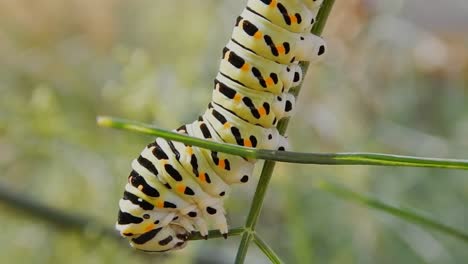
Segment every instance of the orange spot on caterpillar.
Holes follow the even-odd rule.
[[[272,0],[269,5],[272,9],[273,8],[276,7],[277,3],[276,0]]]
[[[181,193],[184,193],[186,188],[187,187],[183,184],[179,184],[176,186],[176,190]]]
[[[254,35],[253,37],[256,39],[261,39],[263,35],[260,31],[257,31]]]
[[[258,107],[258,111],[260,115],[261,116],[265,116],[266,114],[266,109],[264,107],[260,107],[259,109]]]
[[[162,200],[158,199],[156,202],[156,207],[159,208],[163,208],[164,206],[164,202]]]
[[[140,185],[137,187],[141,192],[144,187],[143,186],[143,185]]]
[[[248,71],[250,68],[250,66],[246,63],[244,63],[241,68],[242,71]]]
[[[187,147],[186,150],[187,154],[191,156],[193,153],[193,149],[191,147]]]
[[[270,77],[265,80],[265,81],[268,87],[269,86],[270,86],[274,84],[274,82],[272,78]]]
[[[293,15],[291,15],[290,18],[292,23],[297,23],[297,17]]]
[[[199,176],[198,176],[201,182],[206,182],[206,174],[202,172],[203,173],[199,173]]]
[[[154,229],[155,225],[155,224],[152,223],[148,225],[144,228],[144,232],[147,232],[153,229]]]
[[[236,103],[239,103],[241,101],[242,97],[239,93],[236,93],[236,94],[233,99]]]
[[[228,122],[227,121],[224,125],[225,130],[226,129],[229,129],[231,126],[232,125]]]
[[[252,147],[252,141],[251,143],[250,139],[244,139],[244,144],[242,144],[246,147]]]
[[[225,160],[224,159],[220,159],[218,165],[219,168],[224,169],[225,167]]]
[[[276,47],[278,51],[279,54],[284,54],[285,53],[285,49],[284,46],[280,45]]]

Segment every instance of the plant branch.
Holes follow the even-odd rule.
[[[227,236],[237,236],[242,235],[245,231],[246,230],[242,227],[237,228],[229,229]],[[208,234],[208,239],[221,238],[223,237],[223,234],[220,233],[219,230],[210,230]],[[195,232],[190,235],[188,240],[202,240],[206,239],[198,232]]]
[[[128,130],[151,135],[185,143],[191,145],[229,154],[241,156],[248,158],[293,163],[327,165],[365,165],[386,166],[419,167],[453,169],[468,170],[468,160],[456,159],[446,159],[422,157],[363,152],[337,153],[308,153],[270,150],[244,147],[232,144],[221,143],[185,135],[162,129],[157,128],[151,125],[123,119],[108,117],[98,117],[97,121],[100,126]]]
[[[274,169],[275,163],[274,161],[267,160],[264,164],[257,187],[247,219],[245,228],[250,232],[245,232],[242,237],[241,242],[236,255],[235,264],[244,264],[249,244],[252,239],[252,233],[253,233],[260,214],[268,185],[272,176],[272,173]],[[334,0],[324,0],[317,15],[317,23],[312,27],[311,33],[318,35],[321,34],[325,25],[326,21],[334,3]],[[284,135],[288,125],[289,119],[287,119],[279,122],[277,127],[280,133]],[[308,62],[302,62],[301,67],[304,77],[308,68],[309,64]],[[302,86],[302,82],[299,86],[294,89],[296,98],[297,97]]]
[[[265,243],[258,234],[254,233],[253,236],[253,240],[255,243],[264,254],[269,258],[271,262],[275,264],[279,264],[283,263],[279,257],[276,254],[268,245],[266,242]]]
[[[389,214],[420,226],[428,228],[462,240],[463,241],[468,243],[468,234],[447,225],[438,222],[427,217],[407,209],[402,209],[384,203],[376,199],[356,193],[344,187],[340,186],[324,181],[320,181],[318,185],[319,189],[329,192],[348,201],[352,201],[371,208],[388,213]]]

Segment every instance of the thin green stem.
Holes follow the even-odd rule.
[[[229,229],[227,236],[238,236],[244,233],[246,228],[240,227],[238,228]],[[223,237],[223,234],[220,233],[219,230],[210,230],[208,234],[208,238],[206,239],[221,238]],[[188,240],[204,240],[205,238],[199,232],[195,232],[190,235]]]
[[[255,243],[264,254],[269,258],[271,262],[275,264],[279,264],[283,263],[280,258],[276,254],[268,245],[269,244],[265,243],[263,239],[260,238],[258,234],[254,233],[253,236],[253,240]]]
[[[275,163],[274,161],[267,160],[264,164],[257,187],[247,219],[246,224],[246,229],[254,232],[263,203],[268,185],[272,176],[272,173],[274,169]],[[329,14],[335,1],[333,0],[325,0],[322,5],[317,16],[317,22],[314,26],[311,31],[313,34],[320,35],[322,32]],[[237,253],[235,263],[240,264],[244,263],[248,249],[248,246],[251,240],[251,234],[246,232],[242,237],[240,246]],[[285,134],[289,121],[288,119],[279,122],[277,127],[280,133]],[[301,64],[304,77],[310,63],[306,62]],[[297,97],[302,86],[302,82],[298,87],[294,88]]]
[[[97,117],[97,123],[99,126],[127,130],[163,138],[180,142],[190,145],[213,150],[216,151],[249,158],[256,158],[256,149],[252,148],[246,148],[232,144],[220,143],[186,135],[163,129],[157,128],[152,125],[125,119],[102,116]]]
[[[252,231],[248,231],[250,232],[245,232],[242,236],[241,242],[240,242],[238,250],[236,255],[235,264],[243,264],[245,261],[246,256],[250,243],[253,239],[253,236]]]
[[[231,144],[221,143],[189,136],[166,130],[157,128],[151,125],[123,119],[108,117],[98,117],[98,124],[101,126],[134,131],[185,143],[195,146],[209,149],[215,151],[241,156],[248,158],[284,162],[306,164],[333,165],[364,165],[387,166],[416,167],[421,167],[468,170],[468,160],[454,159],[444,159],[376,153],[361,152],[343,153],[308,153],[270,150],[249,148]]]
[[[417,225],[441,232],[445,234],[462,240],[463,241],[468,243],[468,234],[454,228],[438,222],[427,217],[409,210],[395,207],[384,203],[376,199],[359,194],[348,189],[322,180],[318,185],[319,189],[329,192],[348,201],[352,201],[377,210],[382,211],[394,216],[413,223]]]

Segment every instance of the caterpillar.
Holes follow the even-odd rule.
[[[212,98],[206,110],[196,121],[182,126],[175,130],[179,133],[214,141],[230,143],[248,147],[268,149],[283,150],[287,148],[287,139],[278,133],[276,126],[281,119],[291,116],[295,106],[295,97],[287,91],[301,82],[303,77],[298,61],[318,61],[326,51],[325,42],[319,37],[309,33],[320,5],[321,0],[248,0],[245,8],[237,19],[231,38],[223,50],[218,74],[215,78]],[[145,147],[138,158],[134,159],[131,164],[131,171],[120,203],[116,228],[122,236],[128,239],[132,247],[143,251],[156,252],[179,249],[185,247],[190,232],[199,231],[206,239],[210,223],[227,238],[228,228],[223,201],[229,194],[231,184],[247,183],[252,176],[255,160],[208,150],[156,137],[155,141]]]

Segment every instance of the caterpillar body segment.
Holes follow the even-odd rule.
[[[299,84],[302,79],[302,71],[297,64],[286,65],[277,63],[267,59],[243,48],[239,45],[232,41],[229,41],[224,50],[220,66],[220,70],[219,74],[236,81],[239,84],[259,91],[272,93],[276,95],[289,91],[290,88]]]
[[[325,46],[323,40],[318,37],[314,37],[309,33],[295,33],[284,29],[255,14],[247,9],[246,8],[238,18],[237,23],[232,36],[233,41],[253,52],[270,60],[283,64],[289,64],[298,61],[309,61],[314,58],[322,55],[325,51]]]
[[[121,210],[119,213],[119,221],[116,227],[124,236],[132,236],[135,234],[141,234],[159,227],[163,227],[169,224],[178,224],[184,227],[186,231],[190,232],[195,229],[190,221],[188,221],[184,215],[179,217],[175,211],[167,210],[153,210],[149,211],[148,208],[141,207],[141,205],[146,203],[147,205],[151,204],[151,199],[144,199],[147,198],[145,194],[131,186],[127,185],[125,189],[126,191],[124,198],[119,201],[119,206]],[[140,206],[134,204],[131,195],[136,196],[140,199]]]
[[[249,0],[247,3],[247,9],[254,13],[259,14],[267,20],[276,25],[292,32],[301,33],[310,31],[315,21],[315,14],[303,1],[281,1],[279,2],[275,0]]]
[[[139,184],[135,187],[144,193],[149,197],[151,197],[151,201],[157,209],[164,209],[168,210],[175,209],[179,210],[181,208],[189,207],[190,203],[187,202],[179,196],[172,192],[170,185],[166,183],[163,184],[159,179],[158,174],[154,174],[143,165],[148,165],[141,161],[145,158],[141,158],[135,159],[132,163],[133,170],[129,177],[129,183],[126,185],[133,185],[133,182],[136,177],[135,175],[140,175],[148,184],[153,186],[156,191],[157,189],[158,195],[150,195],[146,188],[141,188]]]
[[[189,226],[185,226],[185,228],[179,227],[178,222],[174,220],[176,213],[168,211],[150,209],[141,205],[148,202],[139,197],[139,205],[135,203],[134,199],[131,192],[137,193],[134,196],[140,194],[137,190],[132,190],[127,186],[124,194],[124,198],[119,201],[120,208],[116,228],[123,236],[129,239],[131,245],[140,249],[151,251],[150,248],[158,248],[158,251],[164,251],[172,249],[182,248],[185,244],[189,232],[187,230],[194,229]]]
[[[159,225],[162,226],[168,225],[173,219],[175,215],[175,212],[164,211],[160,210],[152,210],[144,209],[134,204],[127,199],[120,199],[119,204],[120,210],[118,218],[119,220],[116,226],[117,230],[124,236],[132,236],[135,234],[140,234],[153,229]]]
[[[167,159],[162,158],[156,161],[156,166],[162,168],[160,174],[163,180],[166,181],[174,192],[190,203],[198,203],[202,200],[212,198],[209,194],[205,192],[194,177],[192,177],[191,172],[186,170],[177,159],[175,155],[172,151],[166,151],[168,150],[172,150],[169,142],[161,138],[157,138],[153,150],[166,154]],[[145,156],[145,153],[141,154]]]
[[[252,124],[258,125],[266,128],[275,127],[277,122],[284,117],[289,116],[293,110],[295,100],[293,96],[287,93],[277,96],[271,93],[255,91],[244,86],[238,84],[219,74],[215,80],[212,102],[223,107],[223,108],[228,109],[241,118]]]
[[[182,226],[175,224],[170,224],[163,227],[156,228],[150,231],[144,233],[140,235],[129,237],[130,243],[131,246],[138,249],[142,251],[151,252],[155,252],[155,248],[159,252],[164,252],[164,251],[180,249],[184,248],[187,242],[188,236],[186,230]]]
[[[326,46],[321,38],[309,33],[322,0],[248,0],[246,7],[237,20],[230,40],[223,50],[219,70],[214,82],[213,94],[207,110],[196,120],[175,130],[179,133],[214,141],[254,148],[281,150],[288,148],[287,139],[278,132],[276,126],[280,120],[293,114],[295,106],[295,98],[288,90],[301,83],[303,78],[298,61],[318,61],[325,52]],[[145,147],[138,158],[134,159],[123,197],[119,202],[119,209],[116,228],[123,237],[127,238],[134,248],[145,251],[156,252],[179,249],[184,247],[191,232],[198,231],[207,238],[210,223],[227,238],[228,226],[223,205],[232,184],[246,183],[251,179],[256,160],[200,148],[161,138],[157,138],[154,142]]]
[[[133,170],[129,177],[129,182],[126,186],[126,190],[130,185],[135,187],[143,193],[139,195],[143,200],[138,202],[132,201],[137,205],[144,201],[145,201],[155,206],[153,207],[142,208],[150,211],[154,210],[159,211],[165,211],[178,212],[181,216],[186,215],[190,218],[196,220],[196,225],[198,230],[203,233],[202,230],[208,230],[207,225],[203,218],[197,219],[197,216],[201,215],[198,207],[190,203],[172,191],[171,186],[167,183],[163,183],[159,178],[159,173],[155,171],[155,165],[151,166],[152,162],[151,162],[142,156],[132,162],[132,166]],[[145,148],[142,153],[147,153],[149,149],[153,147],[155,143],[152,143]],[[155,190],[151,191],[147,188],[141,187],[147,184]],[[116,226],[117,226],[118,231],[120,222],[118,221]],[[156,189],[157,194],[154,193]],[[124,192],[124,198],[126,196]]]
[[[212,197],[217,197],[221,198],[229,195],[229,191],[230,189],[229,185],[224,182],[211,167],[208,162],[201,153],[198,148],[194,148],[191,146],[176,142],[172,142],[172,143],[180,154],[179,161],[185,170],[191,172],[191,176],[196,179],[197,183],[201,186],[204,191],[208,193]]]
[[[142,152],[142,156],[151,159],[151,154],[155,153],[156,160],[153,160],[158,168],[162,168],[160,174],[161,178],[170,186],[173,192],[191,204],[196,204],[201,214],[196,217],[202,217],[213,220],[216,223],[219,230],[227,230],[227,223],[224,214],[221,197],[225,195],[220,195],[222,192],[227,193],[227,189],[217,192],[215,197],[213,197],[203,190],[201,185],[197,184],[197,179],[191,175],[191,172],[185,169],[176,158],[177,153],[173,147],[169,145],[173,143],[161,138],[157,138],[151,148],[147,148]]]
[[[248,147],[267,149],[278,149],[287,140],[281,136],[276,128],[264,128],[260,126],[248,123],[247,121],[243,120],[227,110],[214,103],[208,106],[208,108],[203,116],[218,133],[224,142],[238,145]]]
[[[228,184],[245,183],[252,177],[252,172],[254,168],[255,162],[244,158],[210,150],[201,148],[194,148],[194,150],[199,151],[203,156],[199,159],[205,159],[213,170]],[[187,135],[188,134],[196,137],[205,138],[203,133],[200,128],[204,125],[211,128],[203,119],[200,119],[191,124],[186,126]],[[217,134],[213,134],[215,140],[213,141],[222,142],[221,138]]]

